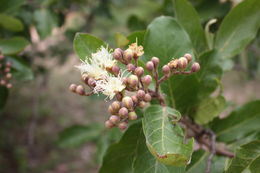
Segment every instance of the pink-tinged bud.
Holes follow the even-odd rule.
[[[140,101],[138,105],[140,108],[144,108],[146,106],[146,102],[144,101]]]
[[[129,120],[136,120],[138,118],[136,113],[134,112],[129,112],[129,116],[128,114]]]
[[[119,101],[121,101],[123,97],[122,93],[118,92],[116,95],[116,99]]]
[[[150,94],[146,93],[148,94],[145,94],[144,99],[145,102],[150,102],[152,98]]]
[[[9,83],[5,85],[7,86],[6,87],[9,89],[13,87],[14,86],[10,83]]]
[[[82,85],[78,85],[76,88],[76,93],[80,95],[84,95],[85,93],[85,91]]]
[[[170,67],[168,65],[164,65],[162,68],[162,72],[166,75],[170,73]]]
[[[85,84],[88,84],[88,75],[84,73],[85,74],[81,74],[83,75],[81,76],[83,81],[84,81]]]
[[[137,86],[139,81],[137,76],[135,75],[130,75],[127,80],[127,82],[129,85],[130,86],[134,88]]]
[[[93,78],[89,78],[88,81],[88,85],[94,87],[96,82]]]
[[[117,116],[113,115],[111,117],[110,115],[109,121],[113,123],[113,124],[117,124],[120,120],[121,119]]]
[[[8,67],[11,67],[12,65],[12,64],[9,60],[8,63],[7,61],[5,65]]]
[[[143,100],[145,96],[145,92],[142,90],[138,90],[137,93],[137,97],[139,100]]]
[[[198,72],[200,69],[200,64],[196,62],[192,64],[191,71],[194,72]]]
[[[118,128],[121,130],[125,130],[128,126],[126,122],[121,122],[118,124]]]
[[[77,85],[76,84],[72,84],[69,86],[69,90],[73,92],[76,92]]]
[[[11,73],[7,73],[6,76],[7,79],[11,79],[12,78],[12,74]]]
[[[113,53],[113,57],[117,60],[120,61],[122,61],[123,57],[123,53],[124,53],[122,49],[118,48],[116,48]]]
[[[178,66],[178,59],[175,59],[171,60],[168,64],[168,65],[170,68],[171,69],[176,69]]]
[[[7,73],[11,71],[12,70],[8,67],[7,66],[4,70],[5,73]]]
[[[121,118],[126,118],[128,115],[128,109],[124,107],[122,107],[119,111],[119,113],[118,113]]]
[[[111,105],[112,108],[114,113],[117,113],[121,107],[121,105],[119,101],[114,101]]]
[[[108,107],[108,112],[111,114],[116,114],[118,112],[114,110],[111,105]]]
[[[138,99],[136,95],[134,95],[130,97],[132,98],[132,99],[135,104],[138,103]]]
[[[142,79],[141,78],[142,82],[145,86],[149,86],[152,80],[152,77],[150,75],[145,75]]]
[[[188,63],[192,61],[192,55],[187,53],[183,56],[187,59]]]
[[[152,61],[149,61],[146,63],[146,67],[148,71],[153,71],[154,69],[154,65]]]
[[[141,67],[137,67],[134,72],[138,77],[141,77],[144,73],[144,69]]]
[[[108,128],[113,128],[114,126],[114,124],[109,120],[108,119],[105,123],[105,127]]]
[[[4,55],[1,54],[0,56],[0,60],[3,60],[5,58]]]
[[[134,54],[132,50],[128,49],[124,51],[123,58],[127,63],[130,63],[132,61]]]
[[[0,83],[0,85],[4,85],[2,86],[6,85],[6,81],[5,80],[1,80]]]
[[[158,66],[160,61],[159,58],[155,57],[152,57],[151,61],[152,61],[155,67],[157,67]]]
[[[123,106],[129,109],[132,109],[134,104],[132,98],[128,96],[125,96],[122,100]]]
[[[127,70],[130,72],[135,72],[133,71],[137,68],[132,64],[131,63],[127,65]]]
[[[120,71],[120,68],[118,66],[114,65],[112,68],[112,73],[116,75],[118,75]]]
[[[178,68],[179,68],[183,69],[187,67],[188,62],[186,58],[182,57],[180,59],[179,57],[178,64]]]

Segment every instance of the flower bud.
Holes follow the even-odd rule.
[[[128,115],[128,109],[124,107],[122,107],[119,111],[119,113],[118,113],[121,118],[126,118]]]
[[[88,85],[94,87],[95,86],[95,82],[96,82],[93,78],[89,78],[88,81]]]
[[[187,67],[188,62],[186,58],[182,57],[180,59],[179,57],[178,64],[178,68],[179,68],[183,69]]]
[[[144,108],[146,106],[146,102],[144,101],[140,101],[138,105],[140,108]]]
[[[82,77],[81,75],[83,81],[84,81],[85,84],[88,84],[88,76],[85,72],[83,75],[82,73]]]
[[[175,59],[171,60],[168,64],[168,65],[170,68],[171,69],[176,69],[178,65],[178,59]]]
[[[145,102],[150,102],[152,98],[150,94],[146,93],[148,94],[145,94],[144,99]]]
[[[114,126],[114,124],[109,120],[108,119],[105,123],[105,127],[108,128],[113,128]]]
[[[121,61],[122,61],[123,57],[123,50],[119,48],[116,48],[113,53],[113,56],[116,60]]]
[[[113,124],[117,124],[120,120],[121,119],[117,116],[113,115],[111,117],[110,115],[109,121],[113,123]]]
[[[8,61],[7,63],[6,61],[6,66],[9,67],[13,66],[12,65],[12,63]]]
[[[76,88],[76,91],[75,92],[80,95],[84,95],[85,93],[85,91],[82,85],[78,85]]]
[[[131,63],[127,65],[127,70],[130,72],[134,72],[134,71],[136,67],[132,64]]]
[[[113,113],[117,113],[121,107],[121,105],[119,101],[115,101],[111,104],[112,110],[113,108]]]
[[[112,65],[112,73],[116,75],[118,75],[120,71],[120,68],[118,66],[114,65],[113,67]]]
[[[149,86],[149,85],[151,82],[152,81],[152,77],[150,75],[145,75],[142,79],[141,78],[142,82],[145,86]]]
[[[128,96],[125,96],[122,100],[123,106],[129,109],[132,109],[134,104],[132,98]]]
[[[0,60],[3,60],[5,58],[4,55],[0,54]]]
[[[163,73],[166,75],[170,73],[170,67],[168,65],[164,65],[162,68]]]
[[[8,67],[7,66],[4,70],[5,73],[7,73],[11,71],[12,70]]]
[[[141,100],[143,100],[145,96],[145,92],[142,90],[138,90],[137,93],[137,98]]]
[[[132,50],[130,49],[126,49],[128,50],[124,51],[123,58],[127,63],[130,63],[133,58],[134,54]]]
[[[141,77],[144,73],[144,69],[141,67],[137,67],[134,72],[137,76]]]
[[[12,88],[13,85],[11,83],[7,83],[9,84],[6,84],[6,86],[8,89]]]
[[[12,74],[11,73],[7,73],[6,76],[7,79],[11,79],[12,78]]]
[[[115,111],[111,105],[108,107],[108,111],[112,116],[112,114],[116,114],[118,112],[116,111]]]
[[[129,85],[130,86],[134,88],[137,86],[139,81],[137,76],[135,75],[130,75],[127,80],[127,82]]]
[[[126,122],[121,122],[118,124],[118,128],[121,130],[125,130],[128,126]]]
[[[157,67],[158,66],[160,61],[159,58],[155,57],[152,57],[151,61],[152,61],[155,67]]]
[[[136,120],[137,118],[137,114],[133,111],[128,113],[130,114],[128,116],[130,121],[131,120]]]
[[[130,97],[132,98],[132,99],[135,104],[138,103],[138,99],[136,95],[134,95]]]
[[[76,92],[77,85],[76,84],[72,84],[69,86],[69,90],[73,92]]]
[[[5,80],[1,80],[0,83],[0,85],[4,85],[2,86],[6,85],[6,81]]]
[[[191,71],[194,72],[198,72],[200,69],[200,64],[196,62],[192,64]]]
[[[154,69],[154,63],[152,61],[148,61],[146,64],[146,67],[148,71],[153,71]]]
[[[183,56],[187,59],[188,63],[192,61],[192,55],[187,53]]]

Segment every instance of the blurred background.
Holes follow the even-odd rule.
[[[102,97],[81,97],[68,91],[68,86],[72,83],[80,83],[80,74],[74,66],[80,63],[73,50],[73,39],[76,32],[88,32],[106,41],[111,47],[115,47],[123,41],[127,35],[134,31],[145,30],[148,24],[156,17],[162,15],[174,16],[172,0],[36,0],[0,0],[0,13],[10,16],[19,20],[23,26],[23,30],[17,32],[8,30],[0,23],[0,38],[8,38],[12,36],[20,36],[25,38],[30,44],[21,52],[16,55],[21,57],[24,64],[23,71],[23,76],[19,76],[13,82],[13,88],[9,89],[9,95],[0,117],[0,173],[7,173],[70,173],[97,172],[104,152],[108,145],[118,140],[121,134],[118,130],[106,131],[102,126],[108,115],[106,108],[108,103],[104,102]],[[226,72],[222,81],[225,97],[231,106],[236,106],[253,99],[260,98],[260,60],[260,39],[259,34],[256,38],[241,54],[225,63]],[[210,19],[216,18],[217,22],[211,25],[209,29],[213,33],[217,30],[220,23],[229,10],[242,0],[190,0],[201,16],[201,22],[205,28]]]

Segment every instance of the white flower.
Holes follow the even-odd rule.
[[[81,71],[81,75],[82,74],[86,73],[89,77],[94,78],[96,80],[101,79],[107,76],[108,76],[108,72],[102,68],[96,63],[93,61],[89,62],[91,63],[85,62],[84,62],[80,65],[75,67],[77,68]]]
[[[121,76],[116,77],[114,76],[107,76],[105,79],[99,80],[96,82],[96,87],[95,85],[94,92],[96,93],[101,92],[108,97],[109,97],[110,101],[115,96],[117,92],[121,92],[126,87],[123,83],[123,80]]]
[[[110,53],[108,49],[107,49],[102,46],[101,47],[96,53],[92,53],[92,60],[96,62],[101,67],[105,69],[108,68],[112,68],[112,66],[116,64],[116,60],[113,57],[112,53]]]

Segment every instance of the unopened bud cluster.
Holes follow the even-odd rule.
[[[5,60],[7,59],[0,53],[0,86],[5,86],[7,88],[12,88],[12,83],[11,85],[10,81],[12,77],[11,69],[12,65],[11,62]]]
[[[185,54],[182,58],[172,60],[167,64],[162,67],[163,76],[159,79],[159,74],[158,70],[160,66],[160,61],[158,57],[153,57],[146,63],[144,67],[138,65],[138,58],[143,55],[143,47],[136,44],[138,43],[133,43],[125,50],[117,48],[113,51],[112,56],[116,63],[110,59],[106,64],[113,64],[104,68],[109,73],[108,77],[104,77],[104,73],[97,68],[97,73],[94,74],[86,69],[87,73],[82,73],[82,79],[91,91],[87,93],[85,89],[82,85],[71,84],[70,89],[71,91],[80,95],[87,96],[101,91],[105,95],[109,96],[110,99],[115,96],[115,100],[109,105],[108,110],[110,114],[109,118],[105,123],[105,127],[110,128],[117,127],[122,130],[127,129],[129,121],[139,119],[135,109],[139,108],[143,108],[150,103],[152,99],[157,99],[163,107],[165,105],[164,100],[159,88],[161,82],[167,79],[172,75],[177,74],[188,74],[199,71],[200,67],[198,63],[193,63],[188,71],[185,70],[192,61],[192,56],[189,54]],[[128,73],[127,77],[122,75],[122,69],[116,64],[119,63],[124,64]],[[95,57],[96,53],[92,57],[93,63],[96,57],[100,63],[100,56]],[[155,86],[153,90],[150,84],[153,82]],[[78,68],[83,69],[83,66]],[[113,78],[109,75],[115,76]],[[101,74],[98,76],[95,74]]]

